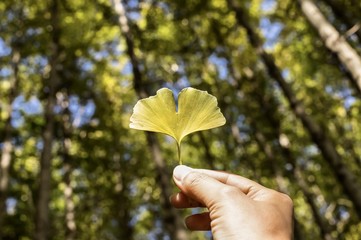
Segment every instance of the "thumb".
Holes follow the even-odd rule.
[[[207,207],[209,207],[216,202],[220,200],[222,194],[220,194],[221,190],[229,187],[229,186],[206,174],[198,171],[194,169],[183,165],[179,165],[174,169],[173,173],[173,177],[174,181],[181,191],[189,197],[203,204]]]

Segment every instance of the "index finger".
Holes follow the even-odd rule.
[[[227,185],[233,186],[239,189],[245,194],[247,195],[251,195],[260,190],[265,189],[263,186],[249,179],[238,175],[225,172],[212,170],[204,169],[193,169],[193,171],[202,173],[207,175]]]

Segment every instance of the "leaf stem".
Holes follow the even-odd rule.
[[[181,147],[179,143],[177,143],[178,156],[179,164],[182,165],[181,154]]]

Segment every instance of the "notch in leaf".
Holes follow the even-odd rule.
[[[157,91],[156,95],[151,97],[139,100],[134,107],[132,115],[130,119],[130,128],[140,130],[164,133],[174,138],[177,142],[179,163],[182,164],[181,157],[181,142],[184,137],[189,134],[198,131],[206,130],[224,125],[226,121],[217,104],[217,99],[205,91],[198,90],[194,88],[189,87],[182,90],[178,96],[178,112],[174,99],[173,92],[167,88],[163,88]]]

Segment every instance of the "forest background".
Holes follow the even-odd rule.
[[[167,199],[176,190],[171,177],[172,170],[177,164],[176,144],[170,137],[129,129],[129,118],[137,100],[154,94],[160,87],[167,87],[178,93],[182,88],[190,86],[207,91],[218,98],[219,105],[227,120],[223,127],[190,135],[184,141],[182,157],[185,164],[194,167],[223,170],[242,175],[290,195],[295,204],[295,239],[361,239],[361,195],[361,2],[357,0],[194,0],[190,1],[170,0],[98,0],[88,1],[74,0],[26,1],[4,0],[0,2],[0,146],[1,154],[0,177],[0,239],[211,239],[210,233],[191,233],[184,229],[182,220],[190,212],[174,210]]]

